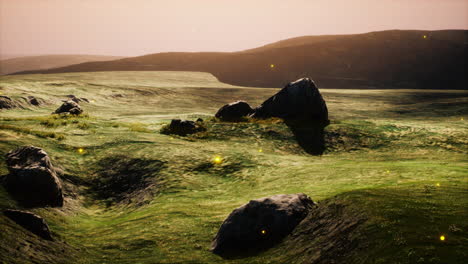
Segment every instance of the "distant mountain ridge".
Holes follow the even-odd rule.
[[[53,73],[76,72],[107,71],[197,71],[213,73],[220,81],[235,85],[262,87],[280,87],[293,80],[306,76],[313,78],[320,87],[341,88],[408,88],[431,89],[468,89],[468,69],[467,65],[468,37],[468,30],[450,30],[432,31],[410,30],[390,30],[362,34],[346,35],[305,36],[284,40],[256,48],[237,52],[197,52],[193,53],[181,52],[160,53],[109,61],[84,63],[41,71],[20,72],[23,73]]]
[[[89,55],[39,55],[37,56],[30,56],[16,57],[5,59],[0,60],[0,75],[8,74],[21,71],[36,70],[43,70],[53,68],[66,66],[81,63],[95,61],[106,61],[125,58],[121,56]]]

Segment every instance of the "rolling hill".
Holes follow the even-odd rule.
[[[75,64],[94,61],[105,61],[119,59],[124,57],[113,56],[93,55],[42,55],[40,56],[32,56],[18,57],[0,60],[0,75],[3,75],[21,71],[34,70],[42,70],[51,68],[62,67]]]
[[[306,36],[281,41],[253,49],[233,53],[217,52],[203,52],[193,53],[181,52],[161,53],[110,61],[82,63],[48,70],[23,72],[19,73],[51,73],[113,71],[187,71],[208,72],[217,77],[220,81],[235,85],[262,87],[280,87],[292,80],[305,76],[310,76],[322,87],[347,88],[407,88],[430,89],[468,89],[467,64],[468,30],[425,31],[411,30],[392,30],[352,35]]]
[[[45,218],[55,241],[41,239],[0,213],[0,263],[153,264],[272,264],[277,263],[302,264],[347,263],[351,264],[392,263],[465,264],[468,257],[468,168],[467,164],[468,140],[468,90],[422,90],[390,89],[383,90],[320,89],[329,110],[331,123],[326,129],[327,151],[321,156],[310,156],[301,149],[287,125],[277,120],[247,120],[243,122],[223,122],[212,117],[220,107],[235,100],[244,100],[256,107],[279,89],[231,86],[221,83],[209,73],[131,71],[0,76],[0,92],[16,100],[31,94],[47,103],[0,111],[0,180],[8,173],[5,154],[19,146],[32,145],[43,148],[51,157],[53,165],[63,170],[64,207],[23,208],[0,183],[0,212],[6,209],[28,210]],[[305,193],[318,203],[318,207],[279,244],[254,256],[231,260],[224,259],[209,251],[212,240],[226,217],[235,209],[251,200],[272,195]],[[202,118],[207,130],[187,137],[163,134],[160,130],[174,118],[194,120]],[[70,93],[90,101],[80,103],[85,112],[80,116],[50,115]],[[212,163],[216,156],[224,158],[220,164]]]

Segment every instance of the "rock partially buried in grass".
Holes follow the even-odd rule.
[[[66,95],[66,97],[70,98],[68,99],[74,101],[75,103],[79,103],[84,101],[85,102],[89,103],[89,100],[86,98],[79,98],[74,95]]]
[[[224,121],[237,121],[241,120],[249,115],[253,113],[253,110],[249,104],[243,101],[239,101],[228,104],[227,104],[220,108],[214,116]]]
[[[17,106],[13,100],[9,97],[7,96],[0,96],[0,109],[11,109],[16,107]]]
[[[53,113],[58,114],[67,113],[73,115],[78,115],[82,113],[83,111],[79,104],[71,100],[67,100],[69,101],[66,101]]]
[[[207,130],[201,124],[201,122],[196,122],[187,120],[173,119],[170,124],[162,128],[161,133],[166,134],[174,134],[184,136],[190,134],[192,134]]]
[[[41,103],[38,99],[33,96],[28,96],[27,99],[28,103],[35,106],[39,106]]]
[[[17,210],[8,209],[4,211],[5,216],[6,216],[27,230],[46,240],[53,240],[49,228],[47,224],[43,218],[37,215],[30,212]]]
[[[51,162],[49,157],[45,151],[40,148],[32,146],[25,146],[9,152],[6,156],[6,161],[9,172],[5,179],[5,184],[6,188],[18,201],[26,206],[32,207],[39,206],[63,206],[63,200],[62,187],[57,175],[56,171]]]
[[[234,210],[222,224],[212,244],[212,252],[225,258],[238,258],[253,255],[276,244],[293,231],[296,226],[306,217],[309,212],[315,205],[313,201],[306,195],[302,194],[278,195],[252,200],[248,203]]]

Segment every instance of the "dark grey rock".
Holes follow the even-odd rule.
[[[329,124],[327,106],[314,82],[308,78],[303,78],[287,84],[284,88],[261,104],[259,107],[255,108],[252,117],[259,118],[263,118],[278,117],[287,120]]]
[[[236,258],[243,257],[255,254],[276,244],[293,231],[294,228],[306,217],[309,212],[315,205],[313,201],[305,194],[294,194],[288,195],[284,194],[252,200],[248,203],[234,210],[222,224],[212,244],[212,252],[226,258]]]
[[[28,103],[35,106],[39,106],[41,103],[38,99],[33,96],[28,96],[27,99]]]
[[[294,134],[300,146],[307,152],[311,154],[318,155],[322,154],[325,150],[324,129],[329,123],[327,106],[314,82],[308,78],[302,78],[287,85],[275,95],[271,97],[254,110],[252,117],[261,119],[275,117],[282,118]]]
[[[175,134],[183,136],[199,132],[205,130],[204,127],[200,126],[200,125],[193,121],[176,119],[173,119],[169,125],[165,133],[170,134]]]
[[[220,108],[214,116],[224,121],[238,121],[247,116],[253,113],[253,110],[249,104],[243,101],[239,101],[228,104],[227,104]]]
[[[56,171],[51,162],[49,157],[45,151],[40,148],[32,146],[23,146],[6,154],[6,162],[9,173],[5,178],[5,187],[18,201],[28,207],[43,206],[63,206],[63,200],[62,187]]]
[[[196,122],[203,122],[205,121],[201,118],[197,118]]]
[[[49,228],[47,224],[43,218],[37,215],[30,212],[17,210],[8,209],[4,211],[5,216],[6,216],[27,230],[46,240],[53,240]]]
[[[83,111],[79,104],[71,100],[67,101],[66,101],[53,113],[59,114],[64,113],[68,113],[74,115],[78,115],[82,113]]]
[[[10,97],[6,96],[0,96],[0,109],[11,109],[16,107],[16,105],[15,103]]]

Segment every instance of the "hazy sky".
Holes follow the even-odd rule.
[[[389,29],[468,29],[468,0],[166,0],[0,0],[0,54],[85,54],[126,55],[130,56],[169,51],[236,51],[254,47],[287,38],[305,35],[356,33]]]

